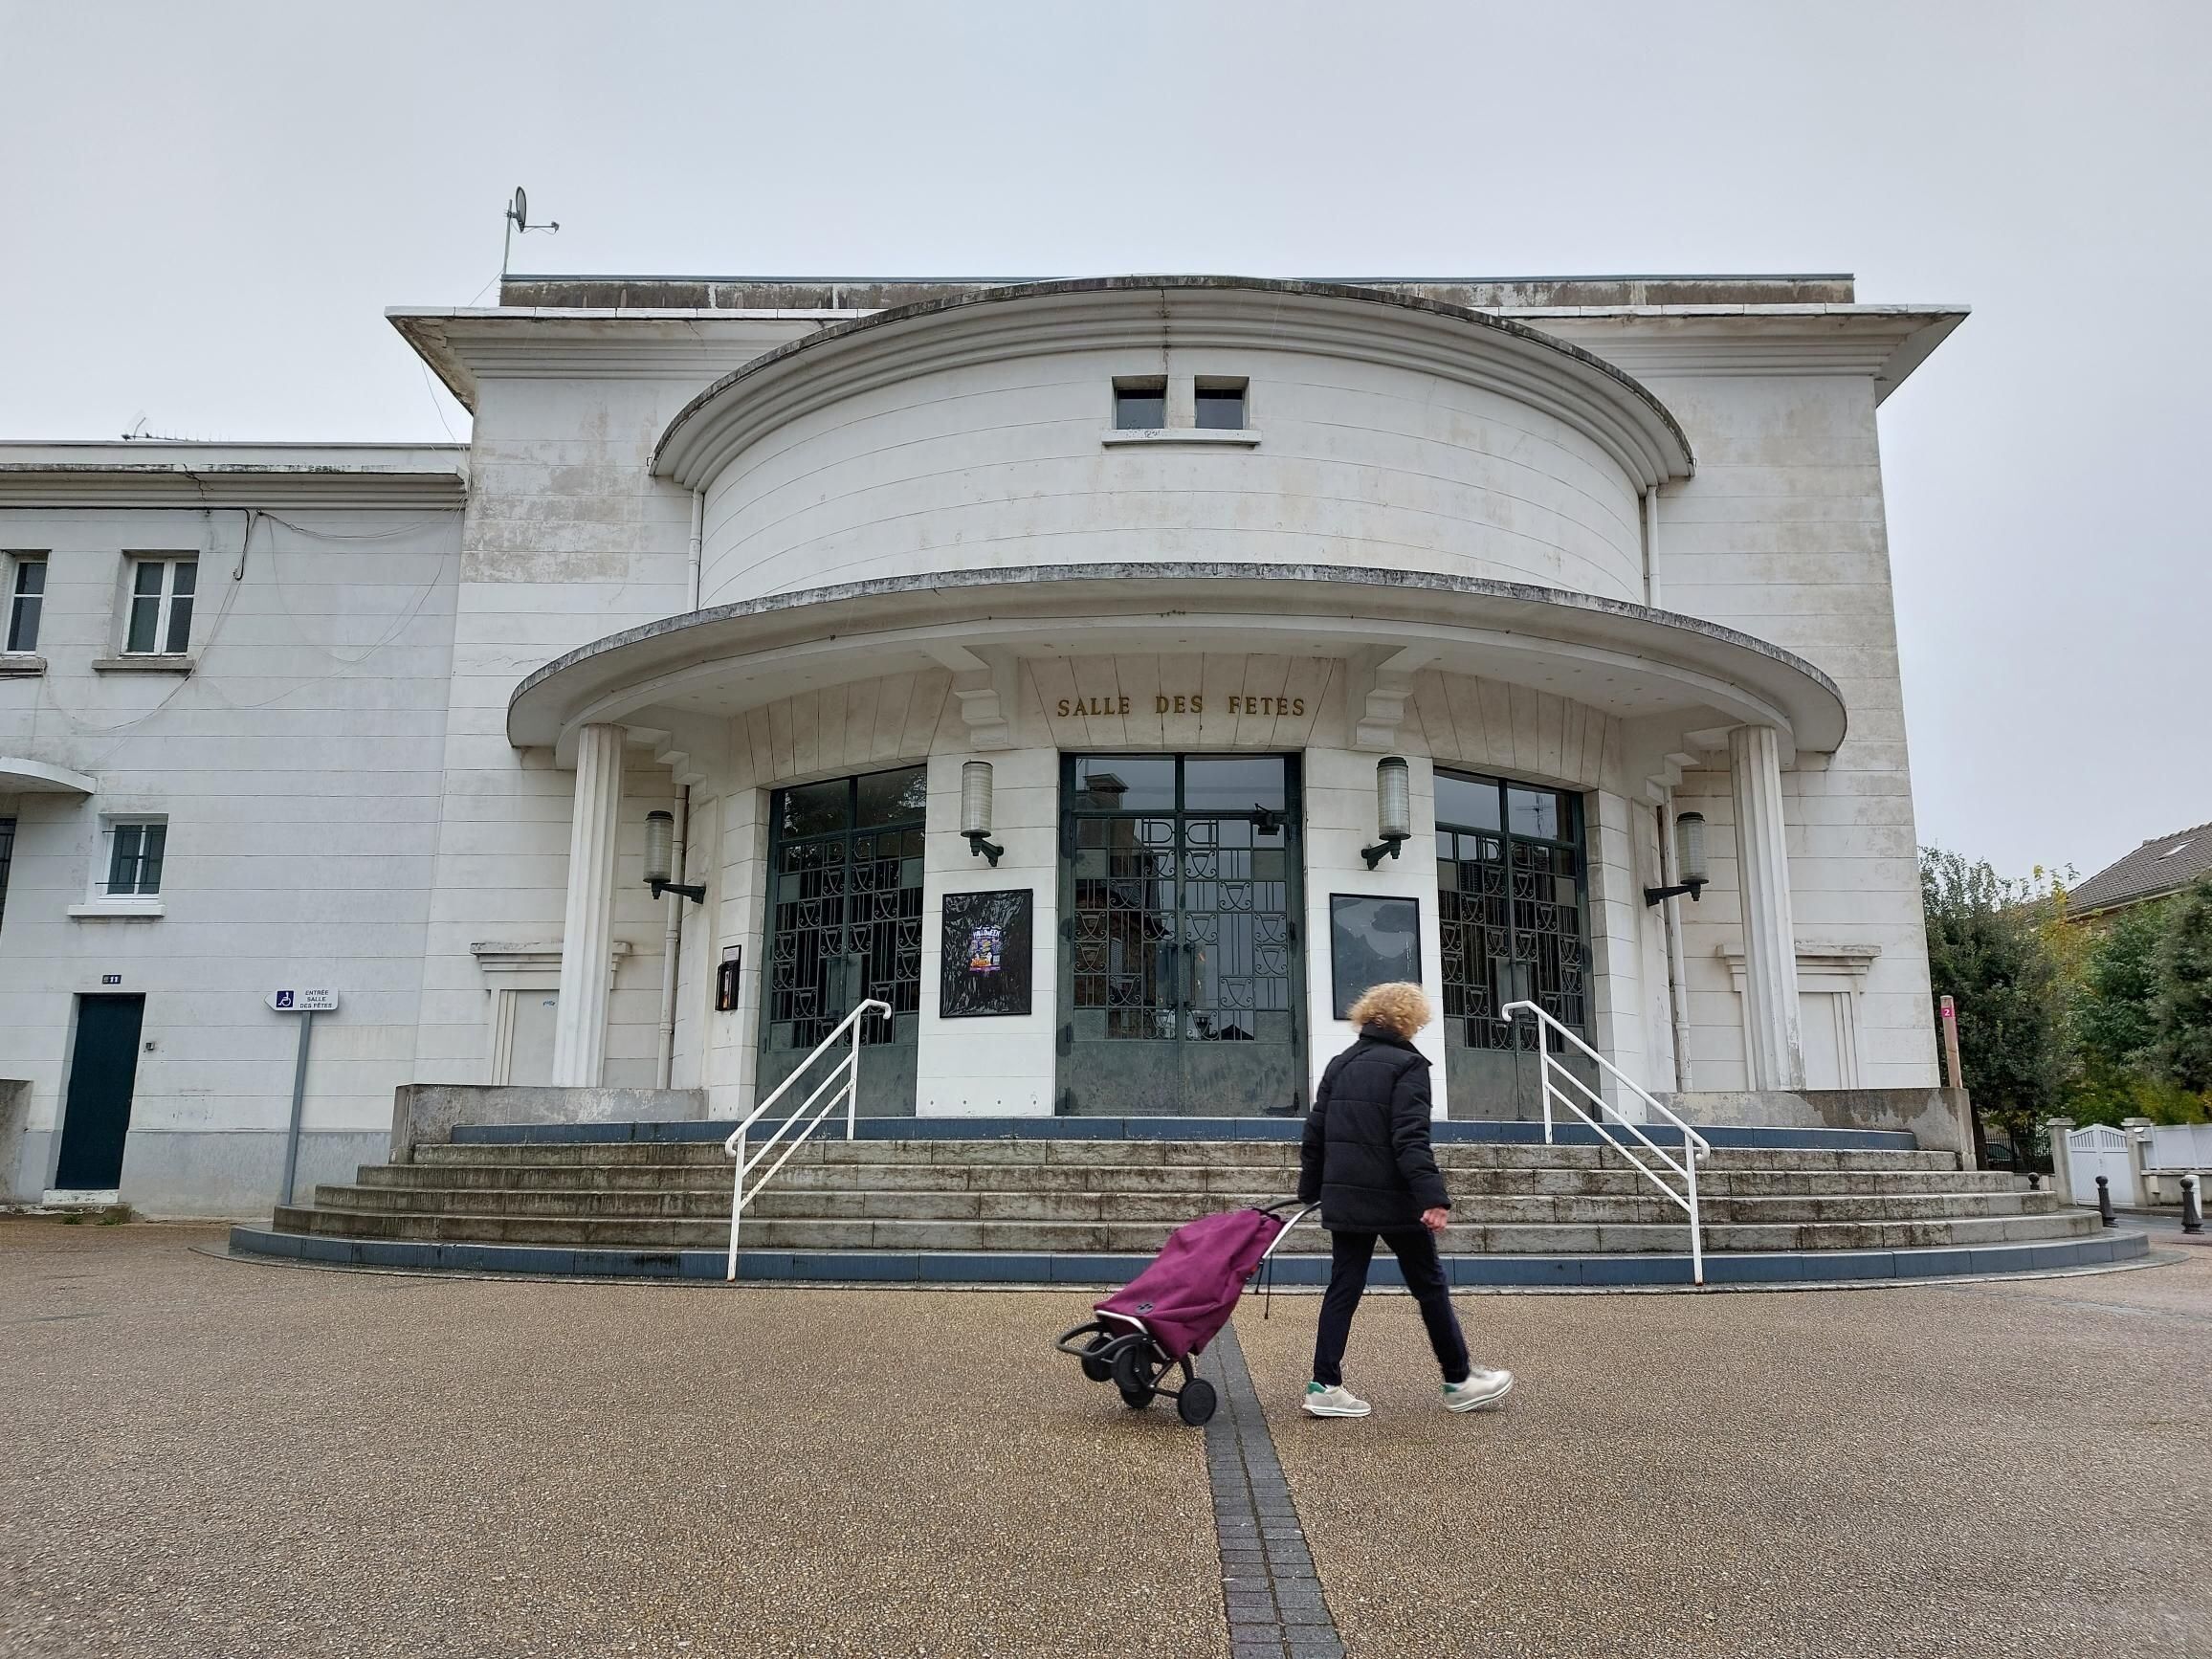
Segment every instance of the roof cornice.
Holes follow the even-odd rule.
[[[1515,319],[1586,345],[1628,372],[1656,379],[1693,375],[1708,377],[1844,375],[1873,379],[1877,404],[1891,394],[1971,313],[1965,305],[1871,305],[1806,304],[1768,306],[1735,305],[1549,309],[1515,312]]]
[[[752,312],[691,310],[391,307],[385,315],[466,409],[476,412],[479,379],[674,379],[697,383],[716,377],[823,324],[852,315],[844,312]]]
[[[924,373],[1026,355],[1160,343],[1164,330],[1180,345],[1300,350],[1402,366],[1460,380],[1544,410],[1582,431],[1642,485],[1689,476],[1694,465],[1686,435],[1660,400],[1624,370],[1586,350],[1511,320],[1408,295],[1340,285],[1220,276],[1133,276],[1029,284],[958,296],[885,311],[821,328],[747,363],[706,389],[672,421],[655,452],[653,471],[696,489],[761,434],[830,403]]]
[[[467,496],[467,448],[457,445],[197,444],[136,440],[126,442],[0,443],[0,506],[170,508],[294,506],[460,509]]]

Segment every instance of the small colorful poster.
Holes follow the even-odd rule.
[[[973,974],[997,974],[1003,965],[1003,928],[995,924],[974,926],[969,934],[968,971]]]

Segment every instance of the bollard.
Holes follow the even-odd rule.
[[[2202,1232],[2202,1215],[2199,1178],[2192,1174],[2181,1177],[2181,1225],[2184,1233],[2194,1234]]]
[[[2097,1192],[2097,1205],[2103,1227],[2113,1228],[2117,1225],[2112,1202],[2108,1177],[2100,1175],[2095,1178]]]

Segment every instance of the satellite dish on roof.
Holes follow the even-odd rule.
[[[518,186],[504,213],[506,224],[505,242],[502,259],[501,276],[507,275],[510,263],[513,235],[519,231],[525,233],[537,230],[558,234],[560,223],[554,220],[532,226],[528,220],[528,202],[524,188]]]

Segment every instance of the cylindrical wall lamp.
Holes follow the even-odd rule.
[[[1401,757],[1389,757],[1377,763],[1378,843],[1361,851],[1369,870],[1375,870],[1383,856],[1397,857],[1403,842],[1411,836],[1410,779],[1408,763]]]
[[[665,809],[649,812],[646,820],[645,880],[656,899],[671,891],[697,902],[703,902],[705,892],[704,884],[687,885],[674,880],[674,816]]]
[[[984,856],[992,868],[996,868],[1005,850],[989,840],[993,820],[993,767],[989,762],[972,760],[962,764],[961,797],[962,833],[969,841],[972,854]]]
[[[1705,820],[1699,812],[1681,812],[1674,815],[1676,885],[1648,888],[1644,891],[1648,906],[1657,904],[1669,897],[1686,894],[1696,902],[1709,879],[1705,844]]]

